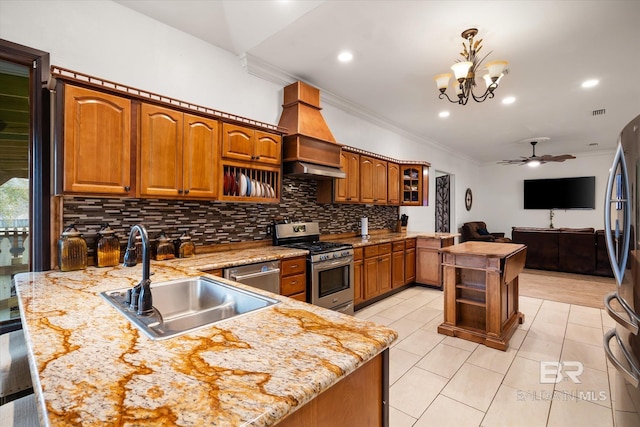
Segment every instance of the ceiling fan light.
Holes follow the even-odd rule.
[[[466,61],[464,62],[458,62],[455,64],[451,66],[451,68],[454,72],[456,80],[460,81],[465,79],[467,76],[472,66],[472,62]]]
[[[437,86],[440,91],[442,91],[446,90],[449,84],[449,80],[451,79],[452,75],[451,73],[442,73],[444,74],[439,74],[433,77],[436,82]]]
[[[498,60],[500,61],[492,61],[487,63],[486,66],[488,70],[489,74],[492,79],[496,79],[496,80],[500,78],[508,64],[508,62],[506,61],[502,61]]]
[[[528,166],[533,168],[538,167],[541,163],[540,161],[536,160],[530,160],[526,162]]]

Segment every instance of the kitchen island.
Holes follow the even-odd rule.
[[[334,390],[353,395],[352,385],[361,384],[373,375],[378,377],[371,402],[354,401],[359,407],[376,408],[364,425],[384,425],[389,347],[398,336],[393,330],[359,319],[222,279],[215,279],[280,300],[278,304],[252,313],[236,317],[190,333],[163,341],[151,341],[102,298],[100,292],[132,286],[140,280],[142,267],[94,268],[73,272],[22,273],[15,278],[34,385],[42,426],[155,425],[264,426],[283,424],[313,425],[321,422],[316,415]],[[182,277],[203,275],[199,270],[214,265],[215,254],[172,262],[151,262],[152,284]],[[273,248],[255,257],[277,259],[299,255],[299,251],[282,248]],[[338,406],[324,415],[337,419],[336,425],[357,425],[360,420],[339,415]],[[355,400],[351,395],[341,401]]]

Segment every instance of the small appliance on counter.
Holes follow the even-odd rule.
[[[176,251],[173,242],[166,235],[162,230],[157,238],[152,250],[152,256],[154,260],[165,260],[174,259],[176,255]]]
[[[175,242],[175,253],[178,258],[186,258],[195,256],[196,252],[195,245],[188,233],[185,231]]]
[[[284,246],[308,251],[307,260],[307,302],[326,308],[348,314],[354,314],[354,261],[352,245],[336,242],[320,241],[319,223],[315,222],[274,223],[273,238],[273,245],[278,246]]]
[[[64,230],[58,242],[58,262],[60,270],[64,272],[78,270],[86,269],[87,265],[88,251],[86,241],[73,224]]]
[[[98,267],[109,267],[118,265],[120,261],[120,242],[113,229],[108,224],[104,224],[98,232],[98,238],[96,241],[96,245],[94,253],[95,257],[95,265]]]
[[[363,240],[367,240],[369,239],[368,226],[368,219],[367,217],[363,217],[362,219],[361,217],[361,236]]]

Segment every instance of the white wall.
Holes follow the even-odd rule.
[[[151,19],[111,1],[0,0],[0,38],[49,52],[52,64],[123,84],[269,123],[277,123],[280,116],[283,92],[281,86],[248,74],[237,57],[214,46]],[[341,143],[403,160],[417,159],[431,162],[430,199],[428,207],[402,207],[400,212],[409,215],[409,231],[434,231],[435,170],[452,175],[452,232],[464,222],[477,219],[487,220],[491,229],[509,230],[512,225],[547,225],[543,212],[521,210],[521,194],[522,176],[518,176],[523,168],[498,166],[481,167],[473,162],[442,149],[428,141],[419,141],[415,138],[357,117],[331,105],[323,105],[323,114],[336,139]],[[560,165],[547,165],[539,169],[540,177],[597,174],[597,185],[601,187],[609,160],[579,159]],[[553,222],[558,226],[595,226],[601,222],[593,212],[558,212]],[[474,194],[473,209],[468,213],[464,207],[464,191],[470,187]],[[586,171],[578,173],[579,167],[585,167]]]

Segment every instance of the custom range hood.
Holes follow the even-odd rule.
[[[284,88],[284,97],[283,110],[279,122],[279,126],[287,128],[289,133],[283,138],[283,168],[286,175],[305,178],[318,179],[346,178],[346,174],[341,169],[340,160],[341,146],[335,140],[320,111],[320,93],[318,89],[299,81]]]

